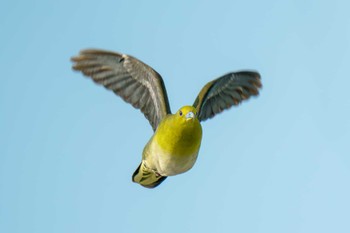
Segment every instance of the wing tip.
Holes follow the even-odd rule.
[[[74,56],[69,59],[73,62],[77,62],[86,60],[96,58],[96,56],[105,55],[121,57],[125,56],[124,55],[120,53],[106,50],[94,48],[89,48],[81,50],[80,50],[77,56]]]
[[[256,97],[260,95],[260,90],[262,87],[261,76],[258,71],[254,70],[244,69],[246,70],[239,70],[234,72],[230,72],[215,80],[226,77],[226,78],[230,77],[230,79],[238,81],[238,85],[231,90],[237,92],[237,96],[231,95],[230,104],[224,108],[216,107],[216,109],[212,109],[208,106],[211,109],[204,113],[202,109],[200,109],[199,119],[200,121],[204,121],[212,118],[216,115],[221,113],[225,110],[227,110],[234,106],[237,106],[248,100],[252,97]],[[203,100],[199,102],[199,97],[198,95],[193,105],[200,105],[207,104],[205,98],[206,98],[204,94]],[[207,88],[206,92],[209,92],[211,88]],[[201,108],[204,106],[199,106]],[[203,87],[202,90],[203,92]]]

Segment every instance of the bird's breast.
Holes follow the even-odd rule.
[[[184,156],[192,154],[198,151],[201,142],[202,136],[202,129],[200,124],[198,121],[181,123],[165,122],[161,124],[154,135],[154,139],[161,149],[172,154],[180,156]]]
[[[187,171],[194,165],[199,151],[202,137],[202,131],[200,123],[198,121],[181,124],[172,124],[172,122],[164,122],[160,124],[157,130],[147,146],[147,151],[150,162],[161,175],[168,176],[179,174]]]

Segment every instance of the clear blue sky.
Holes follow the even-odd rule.
[[[89,0],[71,1],[16,0],[0,2],[0,58],[1,70],[0,105],[0,233],[45,233],[172,232],[326,233],[331,232],[350,233],[350,100],[349,96],[350,34],[349,2],[344,0],[324,1],[309,0],[279,1],[147,1]],[[157,189],[149,190],[131,182],[131,176],[140,161],[143,147],[153,132],[143,115],[110,92],[71,70],[70,58],[84,48],[103,48],[133,55],[155,68],[163,76],[173,111],[192,103],[200,89],[205,83],[227,72],[246,68],[258,70],[261,74],[264,87],[259,97],[250,100],[203,123],[204,136],[198,161],[193,169],[185,174],[169,178]]]

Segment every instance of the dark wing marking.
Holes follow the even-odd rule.
[[[94,82],[102,85],[107,89],[111,90],[125,101],[131,104],[142,112],[149,121],[152,126],[153,130],[155,130],[162,119],[171,112],[164,83],[160,75],[150,67],[139,60],[131,56],[114,52],[99,50],[82,50],[79,55],[70,59],[74,62],[73,67],[74,70],[80,71],[85,75],[92,78]]]
[[[202,89],[196,99],[193,105],[197,110],[198,118],[201,121],[205,121],[205,120],[213,117],[224,110],[229,108],[234,105],[237,105],[251,96],[257,96],[259,93],[259,88],[262,87],[260,79],[260,74],[256,72],[252,71],[239,71],[241,72],[229,73],[206,84]]]

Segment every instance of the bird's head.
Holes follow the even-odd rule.
[[[183,106],[175,114],[177,119],[181,120],[183,122],[193,122],[197,120],[198,121],[196,108],[195,108],[191,106]]]

